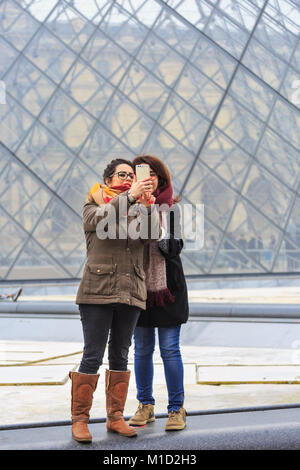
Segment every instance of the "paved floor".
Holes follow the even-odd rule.
[[[300,403],[300,361],[297,324],[278,326],[253,324],[245,327],[243,332],[237,324],[211,323],[200,338],[205,341],[199,343],[191,330],[187,330],[187,336],[192,339],[190,344],[186,341],[182,348],[185,371],[185,406],[188,412],[220,411],[233,408],[294,404]],[[10,431],[4,427],[32,423],[48,423],[70,421],[70,382],[67,372],[78,367],[82,351],[82,343],[77,341],[46,341],[19,339],[4,339],[0,338],[0,400],[5,411],[1,413],[0,434],[0,449],[7,448],[76,448],[68,434],[70,430],[60,426]],[[161,418],[150,428],[140,430],[138,439],[127,442],[128,446],[136,445],[141,449],[145,440],[160,448],[184,448],[189,441],[189,449],[222,448],[232,448],[233,444],[241,448],[299,448],[299,410],[291,410],[233,414],[189,416],[187,430],[173,436],[164,433],[165,418]],[[189,294],[192,301],[250,303],[259,302],[287,304],[300,302],[300,287],[281,288],[216,290],[198,291],[194,289]],[[162,362],[157,348],[154,357],[155,367],[154,394],[156,401],[156,413],[167,413],[167,395]],[[96,420],[105,416],[104,372],[107,366],[106,356],[100,371],[100,382],[94,396],[91,418]],[[116,448],[120,445],[118,436],[108,438],[103,424],[93,424],[95,432],[94,448]],[[128,360],[132,374],[125,411],[125,415],[131,416],[137,407],[132,348]],[[252,334],[257,340],[256,346],[247,347],[247,338]],[[54,296],[52,300],[73,300],[73,295],[60,297]],[[26,327],[26,321],[20,318],[16,321]],[[23,300],[37,300],[29,297],[24,294]],[[51,300],[48,295],[37,299]],[[274,332],[277,336],[273,339],[268,333]],[[28,321],[27,332],[33,324]]]

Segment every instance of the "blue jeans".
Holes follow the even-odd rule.
[[[160,352],[163,362],[166,381],[168,392],[168,412],[173,411],[177,411],[183,406],[184,398],[184,393],[183,376],[184,374],[179,342],[180,332],[181,326],[176,327],[158,328],[158,332]],[[155,347],[155,328],[135,327],[134,338],[135,348],[134,353],[135,365],[134,363],[137,391],[137,399],[143,404],[155,404],[155,400],[153,396],[153,377],[154,373],[153,364],[153,354]]]

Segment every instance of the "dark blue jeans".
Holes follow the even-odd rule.
[[[157,328],[158,332],[160,352],[163,362],[166,381],[168,392],[168,412],[173,411],[178,411],[183,405],[184,399],[184,395],[183,374],[184,376],[183,365],[179,344],[180,338],[180,326],[175,327]],[[153,354],[155,347],[155,328],[136,327],[134,334],[134,341],[135,347],[134,354],[135,364],[134,364],[137,389],[137,399],[144,404],[155,404],[155,400],[153,396],[153,377],[154,373],[153,364]]]

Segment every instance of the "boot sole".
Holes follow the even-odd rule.
[[[72,438],[76,441],[82,443],[91,443],[92,441],[92,439],[83,439],[77,438],[72,435]]]
[[[125,437],[130,437],[128,438],[135,437],[137,436],[137,433],[136,432],[131,434],[120,433],[120,432],[107,428],[107,432],[115,433]]]
[[[132,426],[143,426],[147,424],[148,423],[150,423],[155,421],[155,417],[152,418],[147,420],[146,420],[142,422],[129,421],[128,424]]]

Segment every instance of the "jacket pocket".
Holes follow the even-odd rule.
[[[136,265],[134,265],[134,271],[135,277],[133,285],[133,295],[134,297],[144,301],[147,299],[147,292],[144,269],[140,266]]]
[[[101,263],[95,264],[89,263],[86,267],[86,272],[84,282],[83,293],[91,295],[91,294],[98,295],[112,295],[115,285],[115,277],[116,265],[112,263]]]

